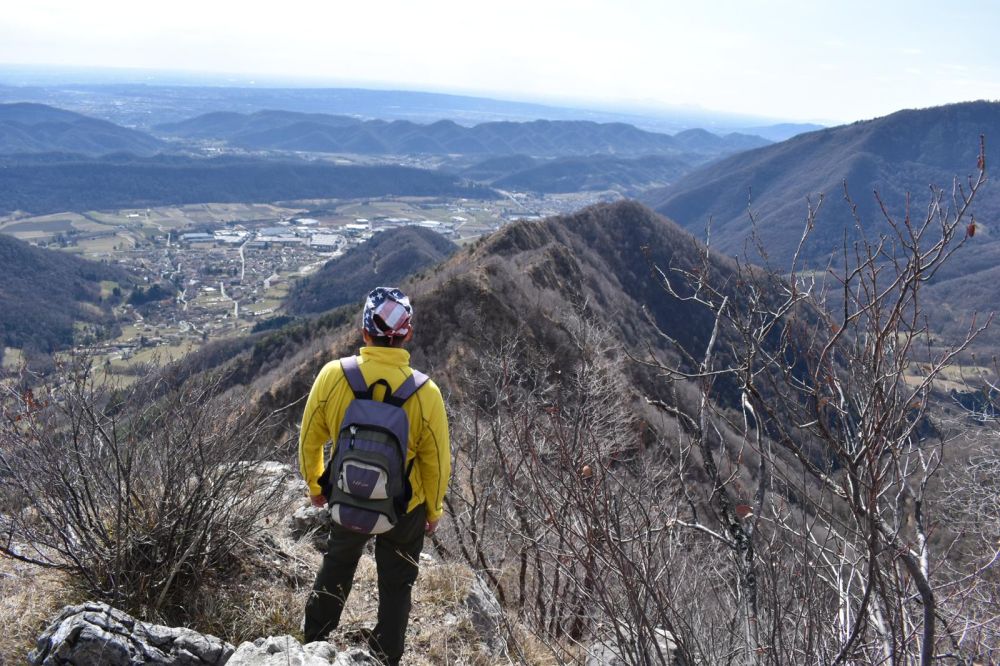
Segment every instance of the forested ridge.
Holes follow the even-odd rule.
[[[399,166],[340,166],[317,162],[270,160],[228,157],[205,159],[171,156],[144,158],[121,155],[100,159],[90,159],[69,155],[0,157],[0,212],[22,211],[35,214],[210,202],[269,202],[302,199],[374,197],[383,196],[441,196],[488,198],[496,196],[488,187],[466,185],[456,177],[425,170]]]
[[[126,286],[131,277],[121,268],[82,259],[66,253],[39,248],[0,233],[0,338],[4,346],[49,352],[69,346],[74,342],[74,323],[83,321],[109,331],[115,324],[107,304],[102,302],[100,282],[105,280],[119,282]]]

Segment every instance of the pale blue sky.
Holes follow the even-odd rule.
[[[996,33],[1000,25],[1000,3],[981,0],[960,3],[844,0],[835,3],[782,0],[691,2],[639,0],[509,0],[485,3],[472,0],[275,1],[187,0],[142,3],[135,0],[36,0],[7,3],[0,15],[0,63],[127,67],[220,73],[332,83],[481,94],[510,99],[652,109],[685,106],[803,121],[841,122],[883,115],[896,110],[976,99],[1000,99],[1000,50]]]

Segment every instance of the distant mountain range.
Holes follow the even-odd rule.
[[[124,292],[131,279],[123,269],[82,259],[68,253],[40,248],[0,233],[0,345],[17,348],[30,348],[44,353],[67,347],[74,342],[75,325],[84,322],[108,333],[114,327],[114,320],[108,305],[102,302],[100,282],[106,280],[121,283]]]
[[[343,256],[330,260],[317,272],[302,279],[294,284],[285,300],[284,306],[287,311],[294,314],[320,313],[350,303],[354,303],[374,285],[396,285],[424,268],[437,264],[450,256],[457,250],[457,246],[436,231],[414,226],[407,226],[378,233],[372,239],[348,250]]]
[[[468,196],[488,199],[493,193],[480,187],[471,189],[457,178],[508,189],[546,193],[613,190],[629,196],[672,183],[692,169],[721,156],[766,144],[763,138],[733,133],[723,136],[696,129],[670,135],[647,132],[630,125],[574,121],[495,122],[468,128],[447,120],[425,125],[404,121],[365,121],[346,116],[270,111],[248,114],[220,112],[158,127],[171,141],[42,104],[0,104],[0,212],[21,211],[36,213],[199,202],[264,201],[363,196]],[[441,171],[383,167],[335,166],[286,155],[303,151],[377,155],[431,155],[443,163]],[[182,154],[187,142],[220,142],[249,151],[277,151],[287,156],[200,159]]]
[[[735,132],[754,134],[778,141],[803,131],[821,128],[817,125],[769,124],[766,119],[700,109],[631,110],[589,109],[452,94],[415,91],[332,87],[289,87],[287,81],[235,80],[231,77],[192,76],[130,69],[100,72],[77,68],[60,72],[54,68],[0,65],[0,101],[31,101],[66,108],[128,126],[147,127],[218,111],[250,113],[267,109],[346,115],[368,119],[408,120],[425,124],[448,118],[466,126],[492,121],[587,120],[602,123],[627,123],[649,131],[672,133],[698,127],[720,134]]]
[[[816,227],[800,258],[809,266],[824,268],[828,259],[856,237],[854,215],[844,199],[845,185],[857,207],[856,212],[866,234],[873,238],[889,229],[872,191],[877,189],[890,214],[900,221],[905,217],[907,192],[911,197],[911,219],[922,220],[926,214],[931,184],[945,190],[945,203],[950,205],[954,178],[961,183],[975,170],[981,134],[985,136],[988,166],[992,163],[1000,137],[1000,103],[983,101],[899,112],[877,119],[800,135],[784,142],[728,157],[692,172],[671,186],[645,195],[645,201],[696,234],[704,234],[706,224],[712,219],[712,246],[727,254],[743,254],[751,228],[747,204],[756,216],[758,233],[774,269],[787,270],[804,226],[807,196],[816,204],[821,193],[826,196],[816,220]],[[935,276],[926,294],[931,296],[940,330],[957,334],[972,312],[990,312],[999,308],[994,286],[1000,274],[1000,189],[988,182],[973,205],[978,228],[958,257]],[[1000,342],[1000,331],[992,331],[987,338]],[[750,261],[757,260],[751,250]]]
[[[140,155],[150,155],[163,150],[166,144],[148,134],[116,125],[110,122],[39,104],[17,103],[13,104],[0,104],[0,154],[63,152],[97,155],[119,152],[125,152]]]
[[[759,137],[733,133],[721,137],[703,130],[690,130],[673,136],[645,131],[624,123],[597,123],[589,121],[567,121],[495,122],[466,127],[449,120],[441,120],[427,125],[404,121],[362,120],[346,116],[296,113],[284,111],[262,111],[252,114],[212,113],[180,122],[160,125],[155,128],[160,133],[185,139],[218,140],[235,147],[254,150],[275,150],[362,154],[507,155],[522,154],[547,157],[600,154],[621,155],[680,154],[688,153],[712,157],[766,145],[768,141]]]
[[[268,202],[306,199],[351,198],[385,196],[443,196],[488,199],[498,195],[487,187],[468,185],[455,176],[427,170],[397,166],[343,166],[300,160],[269,160],[228,157],[205,159],[164,155],[147,158],[119,155],[93,159],[71,155],[46,154],[33,157],[0,158],[0,213],[22,211],[35,214],[210,202]]]

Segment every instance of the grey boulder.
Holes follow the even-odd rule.
[[[503,634],[502,630],[504,619],[503,611],[498,600],[485,581],[476,574],[465,601],[465,605],[468,609],[471,622],[477,633],[480,637],[493,652],[504,647]]]
[[[308,505],[298,508],[292,515],[289,522],[289,530],[293,538],[300,539],[307,536],[313,545],[321,552],[325,552],[327,548],[327,542],[331,526],[331,519],[328,509]]]

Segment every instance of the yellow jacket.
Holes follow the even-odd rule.
[[[440,388],[430,379],[403,406],[409,421],[409,429],[407,462],[416,458],[409,478],[413,493],[407,511],[411,511],[422,503],[426,505],[427,520],[436,521],[443,512],[443,502],[451,471],[448,424]],[[348,405],[354,397],[338,360],[324,366],[315,380],[304,411],[299,443],[299,468],[313,495],[321,494],[321,489],[317,481],[324,468],[324,445],[331,440],[335,441]],[[409,352],[400,347],[362,347],[358,364],[369,385],[379,379],[385,379],[395,391],[412,373],[409,364]]]

